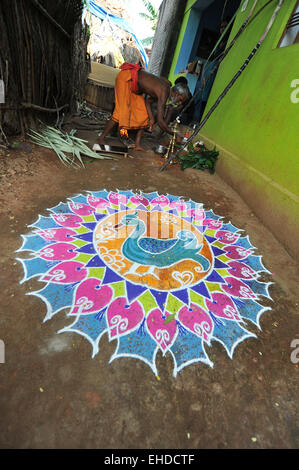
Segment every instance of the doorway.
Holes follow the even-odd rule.
[[[204,87],[196,98],[194,104],[194,110],[193,121],[200,121],[205,109],[217,72],[217,57],[224,51],[228,41],[233,24],[232,22],[225,35],[211,57],[211,54],[222,34],[240,6],[241,0],[212,0],[203,2],[199,0],[193,5],[191,13],[193,34],[190,38],[190,28],[186,28],[185,36],[189,38],[189,55],[188,64],[197,64],[193,67],[189,66],[186,76],[191,93],[194,94],[204,85]],[[195,28],[195,20],[197,24]],[[176,72],[181,72],[177,69]]]

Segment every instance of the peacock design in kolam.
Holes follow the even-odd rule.
[[[156,238],[143,236],[146,231],[146,227],[143,221],[138,218],[138,211],[133,214],[124,215],[120,223],[127,226],[135,226],[136,228],[123,244],[122,249],[123,255],[134,263],[126,274],[132,274],[137,275],[136,270],[140,265],[149,266],[147,274],[151,274],[158,278],[160,277],[154,271],[156,267],[161,268],[168,267],[182,260],[190,259],[198,263],[201,267],[201,271],[207,271],[210,267],[210,262],[203,256],[199,253],[202,248],[203,244],[199,245],[198,240],[194,233],[188,230],[180,230],[177,234],[177,238],[163,240]]]
[[[187,366],[199,362],[205,367],[213,367],[213,356],[210,357],[210,347],[216,340],[232,360],[236,346],[248,338],[256,338],[259,332],[261,316],[270,309],[270,272],[264,267],[261,255],[255,254],[255,248],[243,231],[197,202],[168,194],[100,190],[76,195],[50,209],[46,216],[39,216],[23,239],[20,259],[24,273],[21,284],[37,278],[40,287],[33,292],[34,285],[28,288],[28,293],[45,302],[44,325],[55,316],[65,317],[67,325],[57,332],[63,334],[79,334],[89,341],[93,358],[100,352],[101,338],[105,335],[115,343],[115,351],[110,360],[130,358],[139,359],[149,366],[154,374],[158,375],[156,360],[158,354],[172,356],[174,377]]]

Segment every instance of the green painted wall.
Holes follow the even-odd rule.
[[[207,144],[216,145],[220,151],[220,157],[215,170],[234,187],[265,224],[295,257],[299,257],[299,246],[298,241],[299,232],[299,43],[283,48],[276,48],[297,0],[286,0],[263,44],[241,76],[233,86],[200,132],[200,137],[206,140]],[[248,56],[264,31],[279,1],[273,0],[242,34],[219,68],[206,109],[206,113]],[[238,13],[231,35],[233,37],[247,16],[255,0],[249,0],[246,11]],[[171,67],[170,79],[174,78],[173,73],[179,52],[179,43]],[[184,17],[180,38],[182,43],[186,24]],[[266,3],[266,0],[259,0],[255,12]],[[297,104],[291,101],[292,92]]]
[[[286,0],[273,26],[263,44],[244,72],[224,99],[202,130],[202,133],[239,157],[289,191],[299,195],[299,134],[298,130],[299,120],[299,105],[291,102],[291,94],[294,90],[291,86],[292,81],[299,78],[299,44],[281,48],[276,47],[286,24],[295,5],[297,0]],[[237,71],[253,48],[264,30],[275,8],[277,1],[266,8],[243,33],[219,68],[206,110],[209,109]],[[253,0],[251,0],[245,12],[238,14],[231,37],[240,27],[247,15]],[[267,1],[263,0],[257,3],[261,6]]]

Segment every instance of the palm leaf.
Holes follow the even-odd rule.
[[[75,168],[84,167],[84,164],[82,158],[83,155],[97,159],[111,159],[111,157],[94,152],[86,145],[87,141],[74,136],[77,130],[71,130],[69,134],[60,131],[50,126],[43,128],[41,134],[31,129],[31,133],[28,134],[34,143],[41,146],[52,149],[57,155],[62,164],[66,166],[70,166]]]
[[[140,16],[150,21],[152,21],[152,17],[145,13],[142,12],[138,14],[140,15]]]
[[[151,2],[147,0],[142,0],[144,5],[150,14],[151,14],[152,18],[153,19],[159,18],[158,17],[158,13],[157,11]]]

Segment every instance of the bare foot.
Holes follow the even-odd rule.
[[[142,147],[138,145],[136,145],[134,149],[136,151],[140,151],[147,152],[147,150]]]
[[[105,144],[104,139],[105,138],[99,137],[99,140],[98,138],[97,143],[100,145],[104,145]]]

